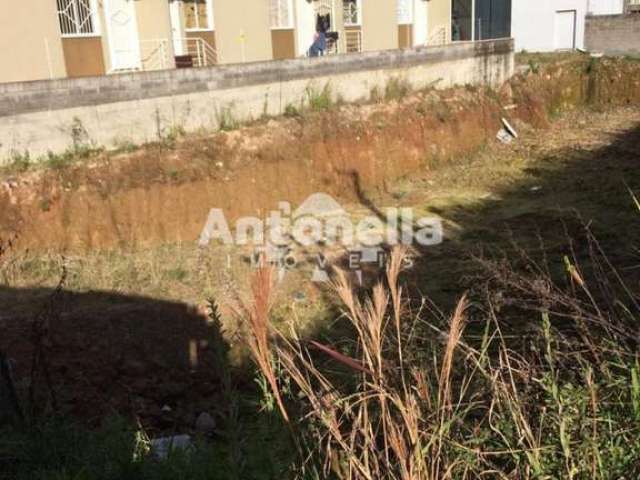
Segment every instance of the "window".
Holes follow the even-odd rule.
[[[185,25],[185,30],[189,31],[198,30],[211,30],[214,28],[213,17],[213,13],[211,0],[184,0],[183,6],[183,10]]]
[[[270,23],[272,29],[289,29],[293,28],[293,9],[292,0],[270,0]]]
[[[397,21],[399,25],[412,24],[413,22],[413,0],[397,0]]]
[[[361,21],[360,6],[360,0],[343,0],[343,11],[344,25],[349,26],[360,25]]]
[[[91,36],[99,33],[95,4],[95,0],[57,0],[57,11],[61,34],[64,36]]]
[[[473,24],[472,20],[473,4],[473,0],[453,0],[452,5],[452,23],[451,27],[452,41],[469,41],[473,39]]]

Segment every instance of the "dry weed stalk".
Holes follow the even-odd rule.
[[[308,416],[322,427],[317,441],[324,445],[320,450],[325,452],[325,474],[330,470],[341,479],[367,479],[396,478],[404,480],[415,480],[443,478],[443,472],[453,466],[446,461],[431,456],[443,456],[443,444],[448,442],[447,430],[456,411],[451,401],[453,362],[464,326],[466,299],[461,300],[450,322],[447,346],[440,361],[439,376],[403,367],[406,361],[403,351],[403,303],[399,277],[406,253],[405,249],[397,249],[392,252],[386,275],[387,287],[380,283],[373,287],[370,295],[363,299],[358,298],[345,273],[337,269],[332,287],[344,307],[344,314],[355,329],[359,359],[340,358],[331,348],[331,358],[350,367],[345,381],[326,376],[292,326],[290,338],[281,337],[276,350],[284,369],[309,402]],[[351,391],[344,392],[344,382],[351,384]],[[437,396],[432,398],[433,382],[436,386]]]
[[[238,298],[237,304],[233,306],[232,311],[239,321],[247,321],[251,333],[248,337],[248,342],[253,359],[267,380],[283,417],[289,423],[289,418],[280,393],[276,375],[273,368],[270,340],[271,329],[270,324],[270,318],[273,284],[273,267],[261,267],[256,272],[251,281],[252,300],[250,305]]]
[[[358,296],[344,271],[336,271],[332,287],[343,308],[343,314],[355,331],[352,357],[317,342],[301,340],[292,321],[287,335],[275,331],[269,348],[268,313],[251,319],[255,357],[270,349],[299,393],[296,408],[300,422],[310,426],[297,431],[322,456],[325,475],[347,480],[427,480],[493,478],[530,480],[544,478],[626,478],[629,470],[640,474],[640,432],[640,365],[635,358],[638,310],[635,292],[615,273],[593,236],[589,236],[593,267],[588,272],[577,267],[565,270],[572,282],[565,291],[553,281],[547,269],[526,258],[526,275],[507,263],[479,260],[489,276],[482,299],[474,298],[474,321],[467,321],[468,301],[464,294],[448,321],[441,316],[433,322],[404,308],[399,276],[406,251],[393,251],[384,283],[376,284],[367,296]],[[498,321],[497,313],[505,305],[543,320],[527,338],[527,348],[515,350],[510,342],[522,346],[524,337],[504,334],[505,325]],[[625,440],[625,455],[609,437],[613,423]],[[255,359],[265,375],[274,375],[269,361]],[[484,320],[484,333],[475,336],[479,325],[475,317]],[[631,380],[631,390],[619,389]],[[253,293],[258,299],[266,296],[258,291]],[[270,383],[277,393],[276,378]],[[596,279],[597,291],[589,285]]]

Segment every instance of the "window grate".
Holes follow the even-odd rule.
[[[360,4],[359,0],[343,0],[343,11],[344,25],[349,26],[360,25]]]
[[[397,0],[397,21],[399,25],[412,24],[413,22],[413,15],[412,0]]]
[[[283,28],[293,28],[293,11],[292,0],[270,0],[270,23],[272,29]]]
[[[57,10],[61,34],[64,36],[87,36],[94,35],[98,33],[96,22],[95,10],[93,0],[57,0]]]
[[[183,3],[185,22],[185,28],[187,31],[192,30],[211,30],[214,28],[213,23],[213,12],[211,0],[187,0]]]

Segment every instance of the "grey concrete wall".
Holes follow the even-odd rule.
[[[640,14],[630,14],[628,15],[616,15],[588,16],[586,20],[585,39],[585,48],[590,51],[599,52],[603,52],[610,55],[627,55],[640,56]]]
[[[390,78],[401,78],[416,88],[431,86],[445,88],[455,85],[474,84],[500,85],[512,75],[514,70],[513,43],[510,39],[403,50],[392,50],[319,58],[261,62],[207,68],[134,73],[89,78],[0,84],[0,161],[8,161],[14,153],[28,151],[33,158],[51,152],[61,152],[73,146],[73,128],[82,125],[91,144],[108,148],[131,142],[138,143],[157,140],[175,126],[187,131],[218,128],[224,111],[239,121],[254,119],[264,114],[275,115],[282,114],[288,105],[300,106],[310,87],[319,90],[330,83],[332,94],[349,102],[368,98],[373,88],[384,89]]]

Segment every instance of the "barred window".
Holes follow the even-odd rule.
[[[360,0],[343,0],[343,13],[344,25],[349,26],[356,25],[360,25],[361,21]]]
[[[214,28],[213,23],[213,14],[211,0],[185,0],[183,4],[183,11],[186,30],[210,30]]]
[[[98,34],[98,25],[94,0],[57,0],[57,10],[61,34],[64,36],[86,36]]]
[[[397,0],[397,18],[398,24],[413,24],[413,10],[412,6],[413,0]]]
[[[280,28],[293,28],[293,7],[292,0],[270,0],[270,20],[271,28],[275,29]]]

